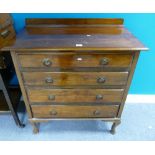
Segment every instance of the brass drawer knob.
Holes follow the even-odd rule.
[[[96,116],[100,115],[100,111],[98,110],[96,110],[92,113]]]
[[[100,62],[100,65],[107,65],[109,63],[109,59],[107,58],[102,58]]]
[[[48,98],[50,100],[55,100],[55,95],[49,95]]]
[[[97,95],[96,96],[97,101],[98,100],[102,100],[103,99],[103,95],[99,94]]]
[[[53,79],[50,77],[46,77],[45,82],[48,83],[53,83]]]
[[[105,77],[99,77],[97,80],[98,83],[105,83],[106,80]]]
[[[44,58],[43,61],[43,65],[47,67],[51,66],[52,64],[52,63],[49,58]]]
[[[53,110],[51,110],[50,113],[50,115],[55,115],[53,116],[57,115],[57,111]]]
[[[4,38],[6,38],[10,33],[10,31],[8,30],[3,30],[5,31],[1,32],[1,36]]]

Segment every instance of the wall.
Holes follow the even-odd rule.
[[[120,18],[124,18],[125,22],[125,26],[148,47],[150,48],[150,50],[146,52],[142,52],[139,59],[137,66],[129,93],[134,94],[155,94],[155,51],[154,53],[155,47],[155,14],[117,14],[119,13],[113,14],[63,14],[43,14],[45,13],[34,14],[28,13],[30,14],[18,14],[12,13],[15,22],[15,26],[17,33],[24,27],[24,22],[25,18],[76,18],[109,18],[107,17],[112,18],[116,17]]]

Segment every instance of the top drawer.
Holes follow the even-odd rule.
[[[118,67],[125,68],[130,67],[132,60],[132,55],[130,54],[90,54],[62,53],[48,53],[24,54],[20,53],[18,56],[21,67],[26,68],[30,68],[28,67],[35,68],[69,68],[88,67],[95,67],[99,68],[108,67]]]

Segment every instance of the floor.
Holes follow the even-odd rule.
[[[22,129],[15,126],[13,119],[10,115],[0,115],[0,140],[9,140],[13,141],[18,140],[36,140],[49,140],[62,141],[66,140],[89,141],[89,140],[96,141],[120,141],[118,140],[129,141],[131,140],[136,141],[138,140],[143,141],[143,140],[154,141],[155,139],[155,104],[132,104],[128,103],[125,107],[122,117],[121,125],[117,127],[117,131],[115,135],[111,135],[109,132],[110,126],[111,128],[111,123],[108,123],[100,121],[54,121],[46,123],[42,123],[40,126],[40,133],[36,135],[33,134],[31,126],[27,120],[27,116],[24,116],[23,119],[26,125],[26,127]]]

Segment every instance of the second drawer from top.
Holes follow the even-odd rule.
[[[22,74],[25,86],[26,85],[32,85],[39,86],[37,85],[44,86],[106,86],[111,85],[122,86],[126,85],[128,76],[128,72],[22,72]]]

